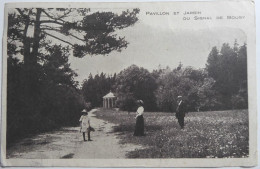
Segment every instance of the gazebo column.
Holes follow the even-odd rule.
[[[110,104],[110,98],[108,98],[108,107],[109,109],[111,105]]]
[[[106,98],[106,108],[108,108],[109,107],[108,102],[108,98]]]
[[[105,105],[105,108],[107,108],[107,99],[105,97],[104,101]]]

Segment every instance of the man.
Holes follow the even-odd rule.
[[[184,127],[184,120],[186,109],[185,105],[183,101],[182,96],[178,96],[177,99],[177,106],[176,113],[176,117],[178,120],[178,122],[181,127],[182,130]]]

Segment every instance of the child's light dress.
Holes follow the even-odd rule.
[[[87,132],[88,128],[90,127],[89,123],[89,119],[87,115],[83,115],[81,116],[79,121],[81,122],[81,127],[80,132]]]

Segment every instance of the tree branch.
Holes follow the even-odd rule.
[[[49,14],[43,9],[42,11],[45,15],[51,19],[55,20],[56,21],[60,19],[53,17],[55,16],[52,16]],[[62,21],[64,22],[65,21],[61,20]]]
[[[59,20],[63,22],[65,22],[62,18],[66,17],[70,12],[71,14],[71,10],[69,10],[69,11],[65,13],[65,11],[63,15],[56,18],[53,16],[52,16],[43,9],[43,13],[48,17],[56,21]]]
[[[64,24],[55,20],[43,20],[39,22],[42,23],[52,23],[60,25],[62,25]]]
[[[69,36],[71,36],[75,38],[84,42],[85,42],[85,39],[82,39],[74,35],[69,33]]]
[[[27,39],[24,37],[26,37],[30,22],[30,15],[32,14],[32,10],[30,10],[28,14],[28,16],[24,16],[25,20],[25,27],[23,32],[24,40]]]
[[[82,39],[70,33],[64,34],[61,32],[60,33],[60,29],[58,29],[47,26],[43,25],[46,27],[40,29],[43,30],[55,31],[66,36],[70,36],[78,40],[85,42],[85,39]]]
[[[68,12],[64,12],[64,14],[62,16],[58,17],[58,19],[63,21],[62,18],[67,17],[69,13],[70,14],[72,11],[70,8]]]
[[[45,34],[50,36],[56,39],[68,44],[72,46],[75,45],[71,43],[62,39],[55,36],[46,32],[45,30],[44,32]]]
[[[27,17],[22,11],[20,8],[16,8],[16,9],[19,13],[21,15],[24,17],[25,20]]]
[[[44,27],[46,28],[41,28],[41,30],[46,30],[55,31],[60,33],[60,30],[58,29],[53,28],[49,27]]]
[[[42,11],[46,16],[47,16],[52,19],[57,20],[53,18],[55,17],[49,15],[43,8]]]

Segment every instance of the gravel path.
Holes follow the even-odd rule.
[[[79,131],[79,127],[71,127],[63,128],[60,130],[45,133],[37,135],[31,138],[27,138],[22,140],[7,150],[7,158],[37,159],[51,159],[70,158],[83,159],[100,158],[105,159],[126,158],[126,153],[143,147],[136,145],[131,145],[129,144],[125,145],[119,144],[119,139],[112,131],[114,124],[106,122],[103,120],[96,118],[93,112],[100,111],[97,109],[93,109],[89,114],[91,119],[90,123],[96,131],[91,133],[91,139],[94,141],[89,141],[83,142],[82,134]]]

